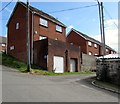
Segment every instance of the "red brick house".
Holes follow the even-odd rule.
[[[65,66],[70,66],[70,64],[75,64],[74,65],[74,71],[80,71],[79,65],[80,63],[80,59],[78,55],[79,53],[80,55],[80,48],[69,44],[69,47],[75,47],[75,50],[69,49],[68,50],[68,46],[66,42],[66,26],[62,23],[53,17],[31,6],[29,6],[30,12],[30,47],[31,63],[39,66],[45,68],[43,69],[48,69],[48,71],[53,71],[55,70],[55,64],[58,60],[59,59],[65,69],[63,70],[65,71],[58,71],[61,69],[59,69],[61,64],[57,66],[56,67],[59,67],[57,71],[55,72],[60,72],[69,71],[68,67]],[[26,62],[27,58],[27,44],[26,25],[26,9],[27,5],[25,3],[21,2],[17,2],[17,3],[9,20],[7,25],[8,31],[8,36],[7,45],[8,43],[7,49],[7,53],[17,58],[22,61]],[[66,51],[75,53],[73,57],[72,55],[66,56]],[[74,63],[72,60],[71,63],[70,63],[68,59],[74,59]],[[52,46],[49,45],[51,44],[50,42],[52,41]],[[63,49],[62,45],[66,46]],[[59,45],[56,44],[58,44],[57,42],[59,41]],[[56,47],[51,47],[54,46]],[[59,50],[60,52],[57,51]],[[51,58],[52,60],[49,59]],[[75,52],[76,50],[76,54]],[[71,66],[72,69],[72,65]]]
[[[0,51],[2,52],[6,52],[6,39],[8,38],[1,36],[0,37]]]
[[[81,51],[86,54],[93,55],[101,55],[101,43],[98,41],[80,32],[74,29],[70,29],[72,30],[68,33],[66,41],[70,43],[81,47]],[[115,53],[117,52],[111,48],[110,47],[106,45],[106,54],[110,54]]]
[[[81,57],[80,48],[77,46],[72,45],[66,42],[62,42],[58,40],[48,39],[50,38],[39,41],[35,41],[34,46],[35,50],[34,48],[34,54],[35,52],[34,57],[34,64],[38,65],[44,69],[48,69],[49,71],[53,71],[57,73],[58,72],[79,72],[80,70],[80,61]],[[51,64],[52,63],[54,64]]]

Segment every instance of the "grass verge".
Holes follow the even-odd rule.
[[[27,64],[20,61],[13,57],[9,55],[3,54],[5,53],[0,53],[0,59],[3,59],[1,60],[0,60],[0,64],[6,66],[17,69],[18,70],[22,72],[25,72],[27,68]],[[70,75],[85,74],[96,74],[93,72],[72,72],[58,73],[51,72],[45,71],[41,69],[32,69],[31,67],[31,73],[30,71],[31,74],[42,75],[52,75],[50,76],[57,75]]]
[[[114,90],[118,91],[119,90],[120,92],[120,87],[114,84],[108,82],[98,81],[100,80],[95,80],[95,83],[100,86],[103,87]]]

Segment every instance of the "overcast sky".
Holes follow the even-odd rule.
[[[101,40],[100,36],[99,27],[98,6],[96,4],[98,3],[94,1],[96,0],[91,0],[94,2],[33,2],[32,0],[28,0],[31,1],[30,4],[30,5],[39,9],[53,16],[59,20],[67,26],[66,34],[71,30],[69,29],[73,28],[83,33],[100,41]],[[106,44],[113,48],[113,49],[117,50],[118,46],[118,31],[117,27],[118,23],[118,2],[103,2],[104,8],[105,30]],[[2,36],[6,36],[7,34],[7,30],[6,25],[9,18],[15,6],[16,2],[13,2],[2,11]],[[57,11],[67,9],[78,8],[80,7],[80,9],[71,10],[62,12],[55,12],[54,14],[54,11]],[[2,8],[0,8],[0,10],[7,4],[9,3],[7,2],[2,2]],[[87,7],[85,6],[90,6],[92,7]],[[81,8],[82,7],[86,7],[86,8]],[[24,1],[26,0],[22,0],[20,1]],[[92,6],[94,5],[96,5],[97,6]]]

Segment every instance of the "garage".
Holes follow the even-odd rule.
[[[76,59],[70,59],[70,72],[76,72],[77,64],[75,63],[77,63]]]
[[[63,57],[55,56],[54,57],[54,69],[53,69],[55,73],[63,73],[64,71],[64,58]]]

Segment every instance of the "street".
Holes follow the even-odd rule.
[[[96,75],[73,75],[55,76],[49,76],[31,75],[26,73],[22,73],[13,69],[2,66],[2,70],[1,68],[0,71],[2,71],[2,101],[5,102],[118,102],[118,95],[114,93],[101,89],[95,87],[87,80],[90,76],[91,77]]]

